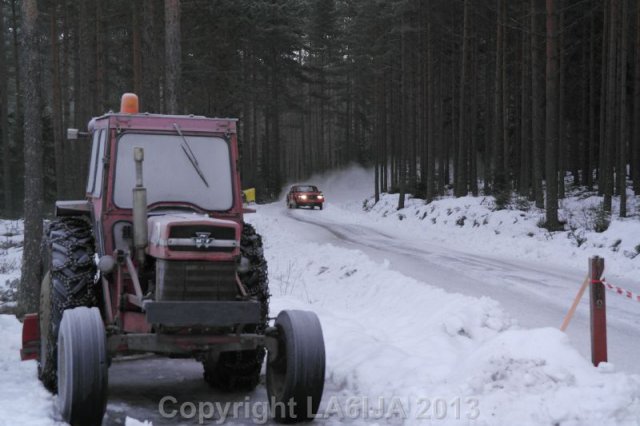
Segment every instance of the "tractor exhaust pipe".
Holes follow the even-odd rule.
[[[134,158],[136,170],[136,185],[133,189],[133,236],[136,258],[140,267],[144,264],[145,258],[145,250],[148,244],[147,211],[147,194],[146,189],[143,184],[143,171],[144,149],[140,147],[134,147]]]

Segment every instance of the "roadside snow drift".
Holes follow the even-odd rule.
[[[36,361],[20,362],[20,356],[22,324],[13,316],[0,314],[0,426],[33,425],[48,425],[57,424],[54,420],[54,409],[53,396],[47,392],[37,379]]]
[[[361,252],[308,241],[309,228],[281,218],[284,205],[258,206],[258,214],[248,218],[264,236],[272,295],[272,315],[285,308],[309,309],[317,312],[323,325],[327,349],[327,380],[341,391],[338,400],[323,401],[321,415],[333,420],[348,418],[361,422],[396,421],[406,424],[442,423],[467,424],[635,424],[640,415],[640,377],[609,372],[606,366],[597,370],[571,346],[565,334],[551,328],[530,330],[519,329],[494,300],[447,293],[441,289],[410,278],[390,269],[387,264],[377,264]]]
[[[15,302],[17,287],[20,275],[20,268],[22,252],[23,238],[22,233],[23,221],[16,221],[0,220],[0,313],[5,309],[15,306]]]

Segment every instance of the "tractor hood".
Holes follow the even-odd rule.
[[[147,254],[155,258],[177,260],[227,260],[231,259],[239,254],[239,244],[241,232],[240,226],[235,221],[216,219],[204,215],[181,213],[173,213],[148,217],[148,241]]]

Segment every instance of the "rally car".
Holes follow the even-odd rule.
[[[325,200],[323,193],[314,185],[293,185],[287,194],[286,199],[286,204],[288,208],[297,208],[302,206],[306,206],[311,208],[318,207],[321,211],[323,208],[323,204]]]

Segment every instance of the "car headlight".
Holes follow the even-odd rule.
[[[307,195],[301,195],[298,197],[302,200],[306,200],[307,199]]]
[[[322,200],[323,198],[324,200],[324,196],[322,195],[318,195],[317,198]]]

